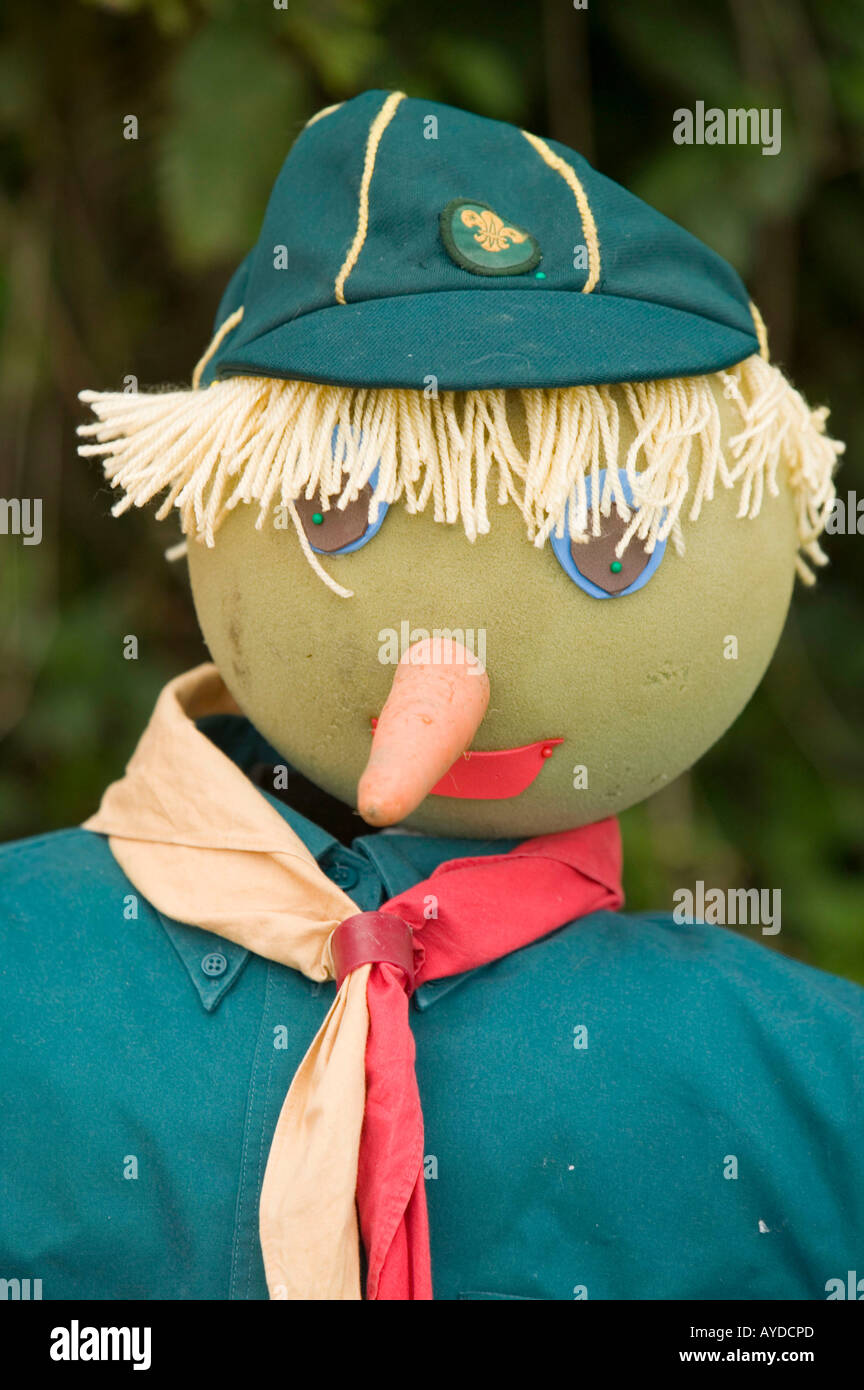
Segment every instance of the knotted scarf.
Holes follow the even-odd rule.
[[[326,1300],[361,1299],[360,1233],[366,1253],[366,1299],[421,1300],[433,1297],[423,1169],[423,1124],[409,1016],[409,992],[413,986],[480,967],[545,936],[582,915],[622,905],[618,822],[609,819],[591,826],[529,840],[504,854],[446,860],[430,877],[380,907],[390,926],[413,928],[413,968],[393,962],[394,952],[362,952],[349,962],[333,1003],[293,1079],[273,1136],[260,1198],[259,1229],[270,1298]],[[332,939],[342,923],[351,956],[353,918],[370,919],[322,872],[303,842],[277,810],[194,723],[205,714],[239,712],[214,665],[203,665],[167,684],[122,779],[112,784],[84,828],[108,836],[112,853],[132,884],[157,910],[174,919],[213,932],[318,981],[337,978]]]

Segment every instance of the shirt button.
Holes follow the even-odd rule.
[[[202,960],[201,965],[202,971],[208,976],[214,977],[222,975],[226,970],[228,966],[228,962],[225,956],[219,952],[213,952],[207,954]]]
[[[347,888],[354,886],[358,880],[358,872],[351,865],[343,863],[337,863],[333,866],[331,877],[333,882],[342,887]]]

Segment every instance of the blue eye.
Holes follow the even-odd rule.
[[[601,536],[590,536],[584,543],[571,543],[569,535],[569,503],[562,537],[551,536],[552,548],[563,569],[576,584],[591,596],[602,599],[631,595],[649,582],[661,563],[666,549],[666,541],[657,541],[650,555],[637,537],[632,538],[620,559],[614,552],[629,524],[621,519],[613,506],[609,517],[601,517]],[[633,494],[625,470],[619,470],[622,491],[629,506],[633,507]],[[592,502],[592,481],[589,475],[586,479],[587,499],[589,510]],[[599,475],[601,493],[607,471],[602,469]]]
[[[295,505],[311,549],[318,554],[332,556],[349,554],[364,547],[378,533],[388,509],[388,504],[380,502],[375,522],[368,521],[369,503],[377,483],[378,471],[377,466],[367,483],[361,490],[357,498],[341,510],[332,505],[325,510],[318,499],[297,498]]]

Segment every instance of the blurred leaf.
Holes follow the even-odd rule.
[[[190,40],[177,61],[169,82],[172,114],[163,134],[161,154],[161,189],[163,213],[178,261],[192,269],[241,257],[255,241],[271,186],[305,116],[306,88],[292,58],[266,34],[234,22],[212,23]]]
[[[84,4],[110,12],[127,15],[150,11],[159,29],[166,34],[171,34],[185,31],[192,23],[194,12],[194,5],[183,0],[81,0]]]
[[[742,105],[735,93],[740,89],[741,75],[735,52],[732,29],[726,11],[720,6],[700,7],[681,4],[651,5],[639,0],[619,0],[608,11],[608,18],[616,38],[624,50],[628,50],[649,81],[661,80],[669,84],[671,91],[687,92],[711,105],[726,107]]]
[[[375,26],[377,15],[372,7],[361,0],[331,0],[330,4],[314,3],[303,5],[294,0],[284,12],[285,32],[290,35],[305,59],[312,65],[317,77],[337,98],[353,96],[363,85],[373,65],[385,53],[385,46]]]
[[[524,101],[524,85],[518,64],[493,41],[482,41],[460,36],[438,35],[429,44],[429,58],[431,65],[449,84],[455,95],[455,100],[480,113],[496,119],[515,121]]]
[[[16,128],[35,117],[37,107],[43,96],[43,72],[39,64],[37,55],[28,50],[27,46],[21,43],[8,43],[0,52],[0,127]]]

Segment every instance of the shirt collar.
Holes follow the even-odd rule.
[[[365,911],[373,910],[432,874],[441,863],[454,858],[503,853],[515,846],[516,840],[447,839],[397,831],[373,832],[356,837],[350,847],[343,845],[336,837],[266,790],[260,790],[312,853],[321,869]],[[250,952],[222,937],[157,913],[207,1012],[213,1012],[239,977]],[[198,728],[246,774],[257,763],[287,767],[283,759],[244,717],[232,714],[212,714],[197,721]],[[419,986],[413,998],[417,1008],[426,1008],[468,978],[473,971]]]

